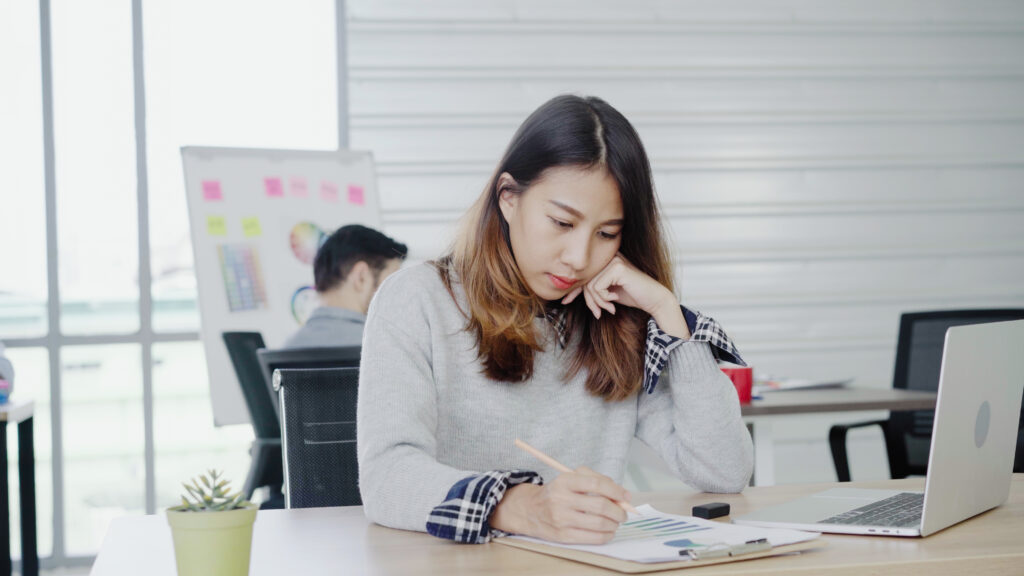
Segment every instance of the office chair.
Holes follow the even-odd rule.
[[[906,313],[902,314],[899,328],[893,384],[893,388],[937,392],[946,330],[954,326],[1024,319],[1024,309],[989,309],[985,310],[961,310]],[[847,433],[850,429],[879,425],[883,432],[892,479],[905,478],[910,475],[926,475],[931,438],[934,410],[892,412],[888,419],[832,426],[829,432],[829,442],[838,480],[845,483],[851,480],[846,444]],[[1017,449],[1013,468],[1014,472],[1024,472],[1024,409],[1019,422]]]
[[[349,346],[347,347],[322,347],[283,349],[265,349],[257,351],[257,356],[265,381],[267,390],[273,401],[273,408],[280,422],[279,396],[272,386],[272,373],[277,369],[335,368],[346,367],[359,367],[361,346]]]
[[[358,367],[298,369],[279,369],[274,371],[273,384],[279,395],[283,426],[285,481],[285,495],[287,508],[297,508],[362,505],[358,482],[358,467],[356,447],[356,405],[359,371]]]
[[[283,480],[283,467],[281,447],[281,432],[278,417],[273,404],[273,398],[269,391],[257,358],[257,351],[265,346],[260,332],[223,332],[222,336],[242,390],[253,428],[255,438],[250,449],[251,465],[242,490],[247,500],[251,498],[256,488],[266,486],[270,487],[270,497],[260,508],[283,508],[283,498],[281,491]]]

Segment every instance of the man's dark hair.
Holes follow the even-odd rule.
[[[378,231],[361,225],[348,225],[338,229],[326,239],[317,252],[314,263],[315,288],[319,292],[327,292],[343,282],[356,263],[364,260],[377,275],[385,268],[388,261],[396,258],[404,260],[408,252],[407,245],[398,242]]]

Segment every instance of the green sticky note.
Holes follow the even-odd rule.
[[[225,236],[227,233],[227,227],[224,216],[208,216],[207,221],[207,226],[208,234],[212,236]]]
[[[256,237],[261,235],[261,226],[258,217],[247,217],[242,219],[242,227],[244,236],[249,237]]]

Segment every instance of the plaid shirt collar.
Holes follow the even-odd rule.
[[[552,326],[556,334],[561,349],[565,349],[568,345],[567,320],[566,314],[564,308],[560,307],[547,307],[544,312],[544,316]]]

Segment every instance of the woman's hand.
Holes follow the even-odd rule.
[[[662,330],[671,335],[688,339],[690,335],[675,295],[663,285],[638,269],[619,253],[615,255],[607,265],[587,283],[574,289],[562,300],[562,304],[569,304],[582,293],[588,307],[596,318],[600,319],[602,310],[615,314],[615,303],[643,310],[652,316]]]
[[[614,501],[629,501],[629,493],[609,478],[582,466],[572,472],[560,474],[551,483],[543,485],[523,484],[510,488],[490,517],[491,526],[500,530],[531,536],[555,542],[585,544],[602,544],[612,539],[620,523],[627,519],[627,513]]]

